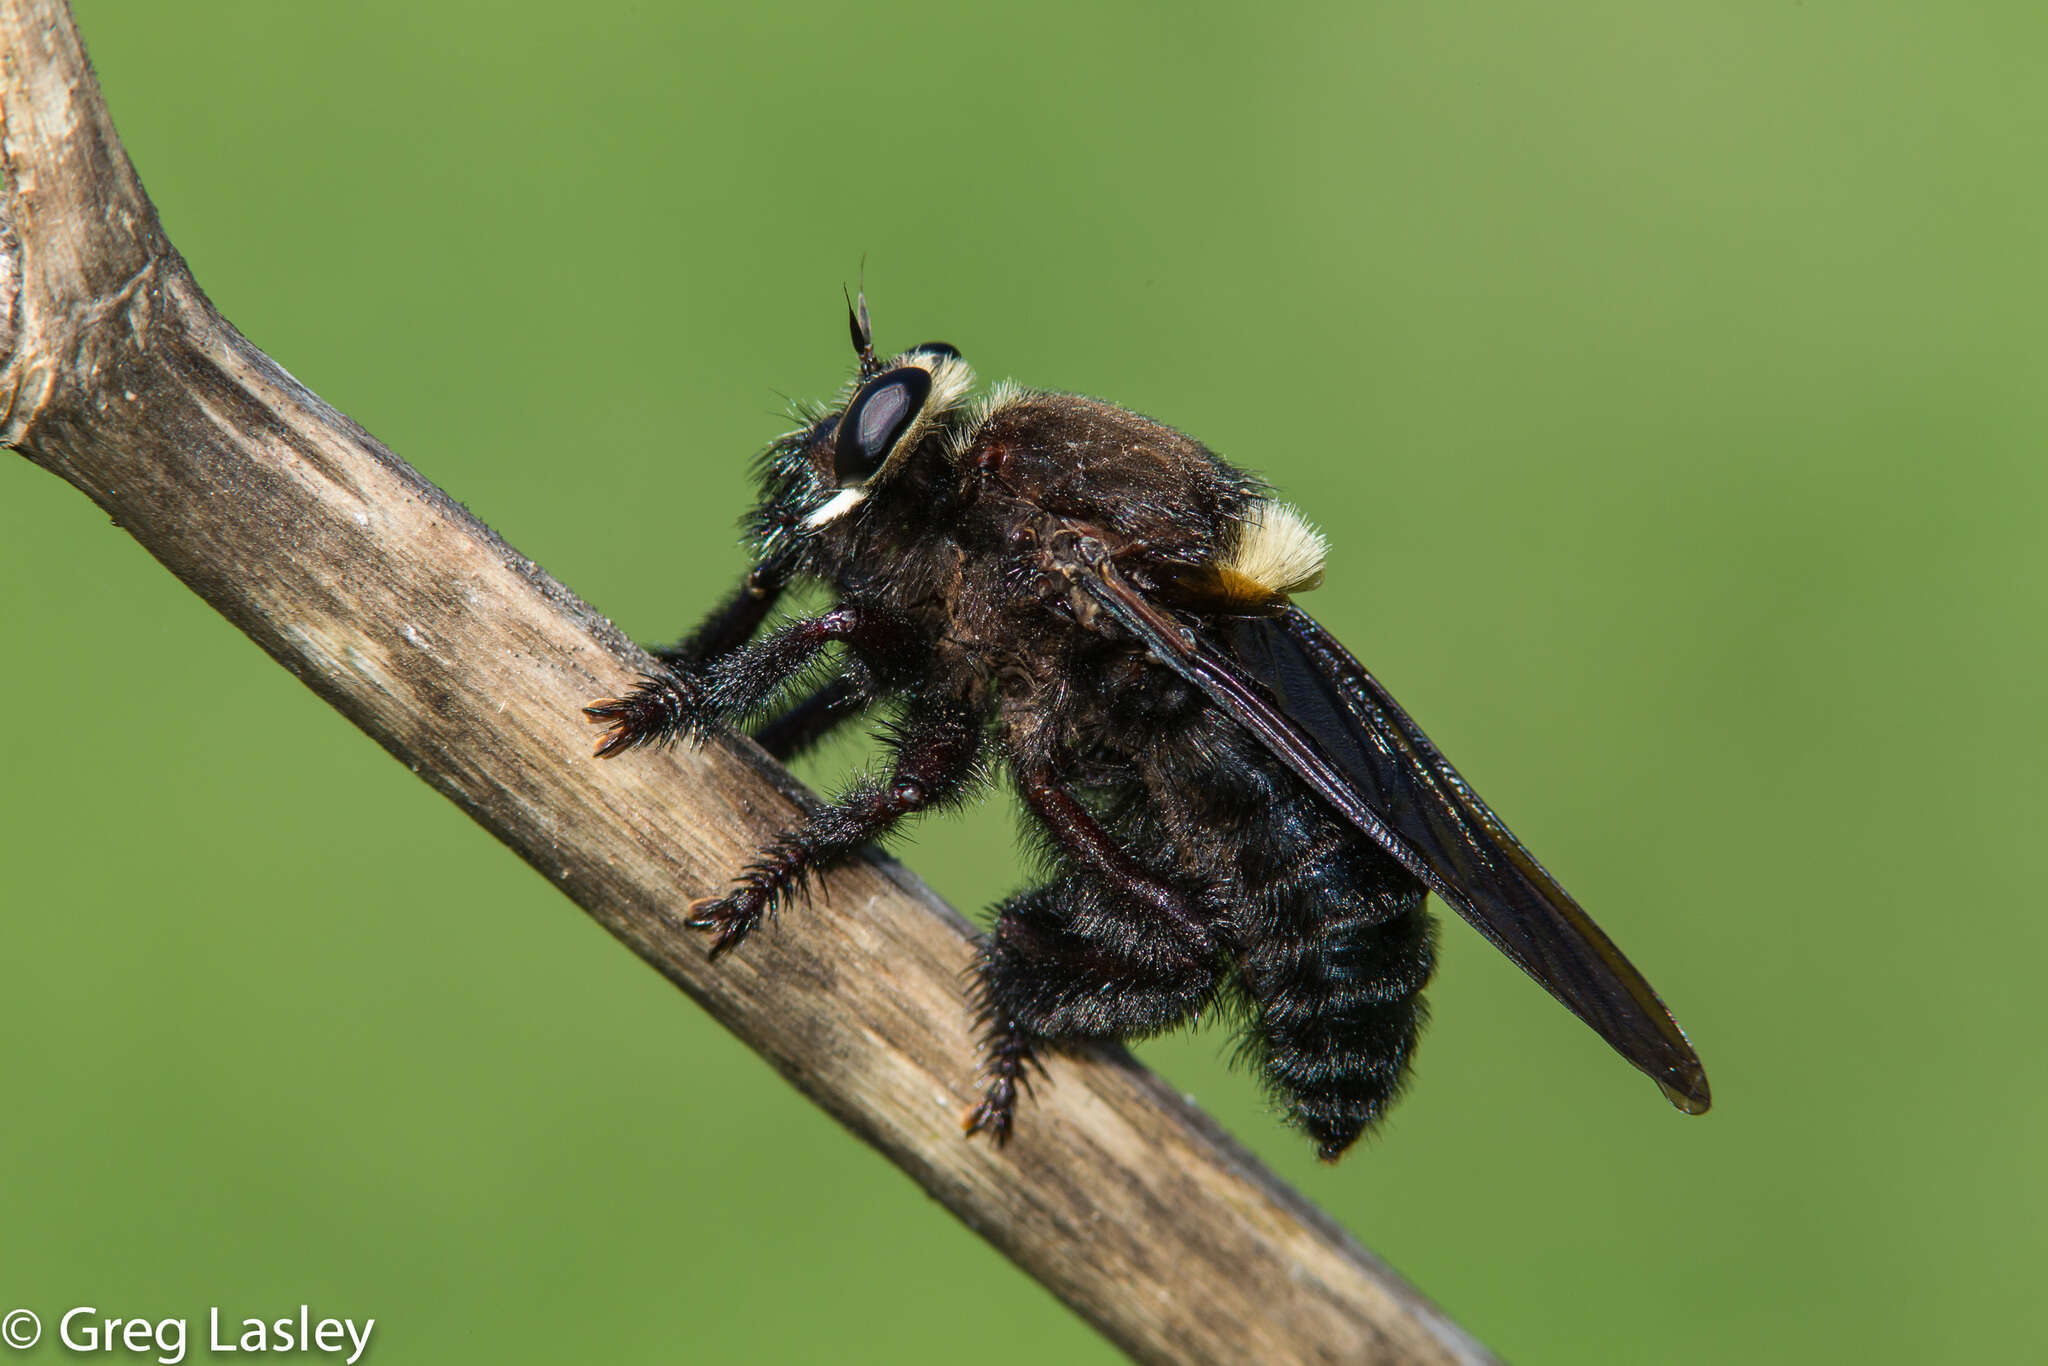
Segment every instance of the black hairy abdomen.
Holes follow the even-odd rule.
[[[1434,932],[1421,883],[1325,804],[1252,737],[1177,678],[1154,666],[1132,687],[1107,668],[1069,704],[1067,733],[1085,742],[1066,756],[1107,832],[1154,877],[1183,889],[1211,937],[1206,945],[1047,851],[1061,877],[1040,893],[1089,947],[1070,947],[1071,974],[1032,982],[1055,1033],[1140,1034],[1177,1024],[1211,1001],[1241,1032],[1241,1057],[1257,1068],[1288,1121],[1310,1135],[1325,1158],[1335,1158],[1381,1117],[1405,1081],[1426,1010],[1421,994],[1434,966]],[[1037,905],[1024,904],[1023,924],[1036,924]],[[1118,978],[1118,960],[1146,968]]]
[[[1231,901],[1217,924],[1235,959],[1233,989],[1243,1012],[1243,1055],[1256,1065],[1287,1117],[1333,1158],[1379,1119],[1404,1085],[1426,1008],[1421,994],[1434,966],[1434,930],[1421,884],[1386,853],[1342,820],[1251,737],[1207,704],[1174,742],[1159,747],[1145,762],[1155,820],[1169,828],[1180,827],[1191,850],[1208,844]]]

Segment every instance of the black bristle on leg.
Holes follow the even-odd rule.
[[[759,853],[727,895],[695,901],[688,909],[686,925],[713,933],[713,957],[736,947],[792,894],[806,891],[812,878],[846,859],[885,834],[902,818],[959,799],[975,775],[981,742],[979,720],[970,709],[956,702],[912,702],[891,741],[896,751],[890,776],[884,782],[862,781],[795,829],[785,832]]]
[[[661,672],[643,674],[640,685],[622,698],[603,698],[583,709],[589,721],[609,727],[595,749],[595,757],[610,758],[642,745],[669,743],[708,723],[706,686],[692,675],[707,663],[742,648],[783,593],[788,577],[787,566],[775,561],[756,565],[733,592],[689,636],[672,646],[650,650],[662,667]]]
[[[640,745],[693,737],[714,725],[732,722],[769,706],[809,668],[828,645],[842,643],[869,664],[870,670],[901,678],[917,639],[898,614],[879,609],[842,606],[817,617],[789,622],[758,641],[718,656],[696,672],[645,674],[640,686],[623,698],[605,698],[583,709],[591,722],[611,727],[597,747],[599,757],[609,757]]]
[[[701,689],[688,677],[667,671],[643,674],[639,686],[622,698],[603,698],[583,708],[590,722],[608,727],[594,750],[595,757],[608,759],[642,745],[667,743],[688,732],[697,722],[702,702]]]
[[[1032,1038],[1013,1021],[998,1018],[989,1022],[985,1037],[982,1075],[985,1087],[982,1100],[968,1113],[962,1128],[968,1136],[985,1133],[998,1148],[1006,1145],[1011,1135],[1016,1105],[1022,1094],[1029,1090],[1029,1071],[1037,1063]]]

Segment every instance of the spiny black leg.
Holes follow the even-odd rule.
[[[1114,1039],[1155,1032],[1191,1016],[1214,992],[1218,976],[1209,915],[1180,890],[1146,872],[1117,845],[1090,813],[1043,766],[1020,765],[1017,780],[1024,801],[1076,874],[1014,898],[1003,906],[983,955],[979,988],[985,1028],[984,1098],[964,1121],[968,1135],[986,1131],[999,1145],[1007,1140],[1016,1104],[1039,1044],[1075,1039]]]
[[[981,719],[963,702],[914,702],[897,730],[894,768],[887,782],[860,781],[838,801],[815,814],[799,828],[783,833],[744,870],[736,887],[723,897],[702,899],[689,907],[688,925],[714,932],[713,957],[733,948],[793,892],[807,889],[810,878],[843,861],[882,835],[903,817],[958,797],[974,771],[982,740]]]
[[[603,698],[584,709],[591,722],[610,727],[595,749],[596,757],[607,758],[644,744],[672,740],[695,724],[701,688],[690,676],[705,661],[733,652],[748,641],[783,592],[788,576],[786,566],[777,560],[754,565],[737,589],[686,638],[672,646],[651,652],[664,667],[662,672],[643,674],[641,684],[624,698]]]
[[[926,656],[925,645],[910,622],[898,613],[875,607],[843,605],[816,617],[788,623],[751,645],[717,658],[704,672],[709,703],[721,721],[757,712],[772,703],[830,643],[843,643],[882,687],[899,687],[915,681]]]
[[[702,702],[702,685],[684,675],[665,671],[661,673],[642,673],[640,684],[623,698],[602,698],[583,708],[591,723],[608,726],[593,751],[596,758],[609,759],[625,751],[648,743],[665,743],[701,724],[699,718]]]
[[[604,698],[583,709],[592,722],[610,727],[596,749],[599,757],[609,757],[638,746],[688,736],[767,706],[829,643],[842,642],[859,655],[878,676],[899,677],[912,672],[918,647],[915,634],[900,616],[884,610],[847,605],[817,617],[789,623],[759,641],[713,659],[701,673],[686,675],[672,672],[644,675],[642,683],[624,698]]]
[[[812,748],[840,725],[860,714],[867,701],[865,694],[848,679],[840,678],[827,683],[800,701],[764,722],[752,731],[752,738],[778,760],[785,763]]]
[[[742,646],[752,637],[785,589],[788,578],[786,566],[777,560],[756,565],[724,602],[683,639],[670,646],[650,651],[656,658],[672,670],[685,671]]]
[[[982,1075],[985,1086],[983,1097],[963,1120],[963,1132],[969,1137],[985,1132],[997,1147],[1005,1146],[1012,1132],[1016,1104],[1023,1093],[1029,1090],[1029,1069],[1037,1064],[1033,1037],[1010,1019],[992,1018],[985,1037]]]
[[[977,1002],[984,1028],[983,1098],[964,1120],[967,1134],[986,1133],[999,1145],[1008,1139],[1017,1103],[1040,1048],[1078,1040],[1120,1039],[1157,1033],[1194,1017],[1214,996],[1222,973],[1204,941],[1189,935],[1177,921],[1138,914],[1122,893],[1083,873],[1011,897],[1001,908],[978,965]]]

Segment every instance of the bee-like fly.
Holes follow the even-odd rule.
[[[891,705],[886,777],[858,781],[834,803],[766,846],[726,895],[693,903],[687,923],[711,933],[713,955],[732,949],[800,887],[916,813],[959,802],[1001,771],[1016,787],[1050,877],[1001,903],[977,965],[986,1090],[965,1125],[1003,1142],[1036,1054],[1067,1042],[1148,1036],[1222,1005],[1241,1021],[1246,1051],[1292,1122],[1334,1161],[1400,1093],[1418,1038],[1435,948],[1426,895],[1433,891],[1691,1114],[1707,1110],[1710,1092],[1698,1055],[1646,981],[1469,787],[1370,673],[1292,601],[1323,578],[1323,537],[1254,479],[1181,432],[1100,400],[1000,385],[978,399],[961,353],[940,342],[879,358],[864,302],[848,311],[858,370],[835,402],[771,445],[760,460],[761,499],[748,524],[754,566],[737,591],[628,696],[591,705],[604,757],[737,721],[784,760],[879,702]],[[819,582],[835,596],[830,610],[756,634],[786,586]]]

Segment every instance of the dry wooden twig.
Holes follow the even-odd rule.
[[[1121,1054],[1055,1060],[1018,1138],[1004,1151],[960,1136],[977,1057],[961,990],[971,929],[894,862],[873,857],[843,871],[795,932],[761,938],[717,965],[657,912],[714,887],[810,797],[744,740],[599,766],[579,710],[588,699],[623,689],[649,661],[615,628],[239,336],[212,308],[165,237],[115,134],[63,0],[0,0],[0,121],[5,177],[0,222],[0,441],[80,488],[172,571],[335,707],[461,807],[852,1130],[1134,1356],[1155,1361],[1483,1362],[1486,1352],[1178,1097]]]

